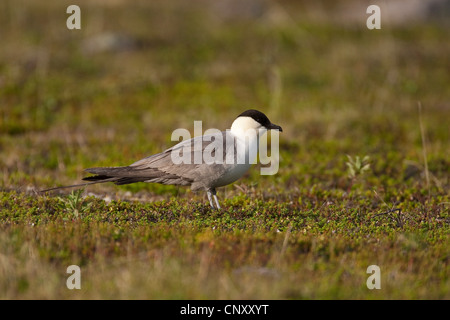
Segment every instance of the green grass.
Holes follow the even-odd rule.
[[[239,16],[231,18],[208,7],[161,1],[129,6],[118,2],[109,6],[81,1],[82,30],[69,32],[65,26],[67,4],[36,4],[27,0],[20,6],[9,0],[0,5],[0,201],[0,298],[93,299],[449,299],[449,206],[450,172],[448,119],[450,114],[448,25],[437,21],[418,22],[407,25],[382,24],[382,30],[370,31],[362,24],[346,24],[332,6],[319,9],[305,2],[286,1],[276,8],[284,13],[279,18]],[[173,145],[169,138],[174,129],[182,127],[193,131],[193,120],[203,120],[203,129],[213,128],[226,129],[237,115],[249,107],[262,110],[285,131],[280,135],[280,170],[275,176],[260,176],[258,164],[240,181],[219,191],[223,211],[211,211],[204,194],[177,187],[141,183],[127,186],[101,185],[89,186],[80,194],[66,190],[43,195],[34,190],[79,183],[84,174],[83,169],[96,166],[125,165]],[[86,52],[85,45],[106,32],[124,35],[134,46]],[[81,290],[66,289],[67,267],[73,264],[81,266]],[[369,290],[366,285],[368,265],[381,266],[381,290]]]
[[[388,214],[366,197],[348,195],[341,198],[339,203],[305,194],[302,203],[252,200],[245,196],[237,196],[224,202],[225,209],[222,213],[210,210],[207,205],[172,199],[168,201],[149,203],[114,201],[109,204],[92,196],[84,199],[90,205],[75,217],[71,206],[59,199],[47,197],[33,198],[21,193],[4,192],[1,200],[4,207],[1,218],[6,229],[0,245],[6,252],[6,268],[2,283],[4,297],[125,298],[275,298],[301,299],[306,298],[448,298],[448,212],[434,201],[426,206],[435,210],[425,209],[420,203],[407,205],[397,214]],[[75,293],[61,286],[65,267],[75,263],[81,267],[83,278],[82,291]],[[366,269],[371,264],[379,264],[382,274],[382,290],[372,292],[365,287]],[[36,271],[30,270],[29,259],[40,265]],[[48,276],[51,280],[43,289],[40,285]],[[10,263],[17,263],[17,268],[7,270]],[[27,291],[23,287],[27,282]]]

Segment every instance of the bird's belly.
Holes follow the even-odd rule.
[[[247,172],[251,165],[252,164],[237,164],[231,168],[223,175],[213,183],[213,187],[219,187],[227,185],[234,182],[240,178]]]

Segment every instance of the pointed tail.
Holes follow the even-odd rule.
[[[143,177],[138,172],[136,175],[136,170],[128,166],[124,167],[103,167],[91,168],[84,170],[95,175],[91,176],[85,177],[81,180],[88,181],[84,183],[66,186],[56,187],[39,191],[41,193],[42,193],[59,189],[79,187],[93,184],[109,182],[113,182],[117,185],[130,184],[128,183],[140,182],[144,181],[148,179]]]
[[[38,191],[39,193],[43,193],[55,190],[62,189],[78,187],[90,185],[99,183],[110,182],[116,181],[118,178],[114,177],[108,177],[108,179],[98,180],[99,181],[94,181],[78,184],[71,185],[67,186],[55,187]],[[95,176],[91,177],[83,178],[83,180],[87,180],[87,178],[95,178],[98,176]]]

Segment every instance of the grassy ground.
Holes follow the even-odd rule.
[[[82,14],[82,30],[67,30],[66,2],[40,4],[30,1],[3,1],[0,5],[0,221],[0,299],[30,298],[271,299],[449,299],[449,226],[450,148],[448,122],[450,114],[450,58],[449,25],[444,21],[419,21],[403,25],[382,19],[382,30],[367,30],[365,9],[360,22],[346,22],[337,2],[249,1],[254,5],[225,7],[201,1],[191,4],[181,1],[126,2],[78,1]],[[170,135],[175,128],[193,129],[193,120],[203,120],[203,128],[227,129],[238,113],[250,108],[260,109],[285,130],[280,136],[280,170],[275,176],[261,176],[257,165],[240,181],[219,191],[224,210],[211,211],[204,195],[178,187],[144,184],[126,186],[102,185],[88,187],[81,198],[67,190],[43,195],[34,191],[50,187],[78,183],[86,167],[128,164],[171,146]],[[81,290],[68,290],[66,284],[68,265],[81,267]],[[381,272],[381,290],[368,290],[366,268],[378,264]],[[367,157],[368,170],[350,162]]]

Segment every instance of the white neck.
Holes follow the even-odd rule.
[[[233,123],[230,130],[233,134],[238,136],[242,136],[247,133],[248,135],[250,131],[255,130],[256,133],[259,134],[259,130],[257,130],[262,128],[261,124],[254,120],[253,118],[249,117],[238,117]]]
[[[245,162],[255,163],[256,158],[259,147],[259,138],[263,133],[267,131],[262,125],[250,117],[238,117],[233,123],[231,127],[230,132],[235,136],[238,148],[238,149],[245,152],[243,154],[239,154],[238,158],[243,159],[250,159]]]

